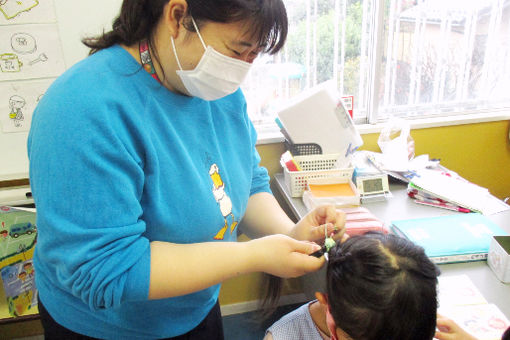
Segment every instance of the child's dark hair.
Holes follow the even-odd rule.
[[[504,332],[502,336],[502,340],[510,340],[510,327],[508,327],[505,332]]]
[[[331,249],[327,269],[327,292],[330,311],[337,326],[355,340],[407,340],[432,339],[435,333],[437,309],[437,277],[440,273],[438,267],[431,262],[422,248],[408,240],[391,234],[368,233],[364,235],[354,236]]]
[[[282,48],[286,39],[288,28],[288,21],[285,7],[282,0],[187,0],[188,10],[184,21],[184,25],[188,31],[194,32],[195,30],[191,21],[191,15],[200,28],[202,22],[211,21],[221,23],[230,23],[248,20],[247,30],[264,48],[264,52],[274,54]],[[130,46],[144,39],[148,40],[149,46],[153,46],[153,37],[155,29],[163,13],[163,9],[170,0],[123,0],[120,13],[113,23],[112,30],[97,37],[84,38],[82,42],[91,49],[91,54],[116,44],[122,44]],[[153,47],[150,52],[154,52]]]

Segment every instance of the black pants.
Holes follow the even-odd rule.
[[[219,302],[216,303],[216,304],[202,322],[198,326],[187,333],[176,337],[168,338],[166,340],[223,340],[224,338],[222,320]],[[62,326],[55,321],[44,307],[39,299],[38,304],[39,313],[44,330],[44,334],[45,340],[96,340],[93,338],[78,334]]]

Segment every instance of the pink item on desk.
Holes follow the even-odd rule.
[[[385,224],[372,214],[367,208],[361,207],[357,207],[353,208],[344,208],[338,209],[346,213],[346,233],[350,235],[350,236],[363,234],[369,231],[377,231],[385,233],[388,233],[388,229],[383,225]]]
[[[415,203],[430,206],[436,207],[459,212],[468,213],[472,211],[469,209],[454,205],[441,202],[436,202],[425,200],[419,200],[418,199],[414,200]]]

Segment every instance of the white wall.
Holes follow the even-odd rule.
[[[81,39],[87,36],[100,34],[103,29],[107,31],[111,29],[111,24],[119,12],[123,0],[54,0],[59,29],[66,66],[69,67],[78,61],[84,58],[88,53],[88,49],[81,43]]]

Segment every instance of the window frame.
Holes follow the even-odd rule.
[[[372,0],[373,10],[370,11],[370,27],[374,28],[375,33],[370,35],[368,42],[369,46],[375,46],[369,52],[368,59],[370,68],[366,79],[368,87],[367,94],[367,113],[366,117],[355,117],[355,123],[358,130],[361,134],[379,133],[385,125],[387,119],[380,119],[379,105],[382,100],[375,95],[380,92],[381,86],[380,77],[384,71],[382,67],[385,44],[384,28],[385,22],[385,11],[386,1]],[[510,107],[503,108],[481,109],[468,111],[464,109],[450,113],[446,112],[436,116],[416,116],[418,117],[407,116],[401,117],[410,122],[411,129],[415,129],[479,123],[506,120],[510,120]],[[257,144],[266,144],[280,142],[284,141],[284,137],[280,132],[276,124],[267,123],[265,124],[257,124],[256,128],[259,135]]]

